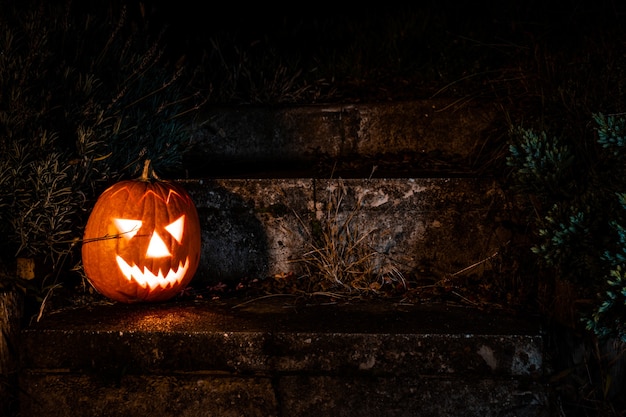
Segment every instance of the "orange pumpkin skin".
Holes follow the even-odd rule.
[[[198,214],[191,198],[181,186],[170,182],[139,179],[119,182],[105,190],[97,200],[86,225],[82,249],[82,257],[85,274],[95,289],[105,296],[124,303],[165,301],[172,298],[185,288],[193,277],[199,264],[201,245],[201,235]]]

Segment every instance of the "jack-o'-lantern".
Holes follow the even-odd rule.
[[[100,195],[89,217],[85,230],[82,248],[82,257],[85,274],[97,291],[114,300],[127,303],[143,301],[150,302],[164,301],[170,299],[185,288],[191,280],[199,264],[201,241],[199,219],[195,206],[189,194],[178,184],[157,179],[150,171],[150,164],[147,160],[142,176],[136,180],[122,181],[111,186]]]

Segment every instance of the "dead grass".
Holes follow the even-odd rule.
[[[296,214],[304,231],[309,250],[299,259],[294,260],[304,271],[303,277],[313,283],[319,290],[343,293],[361,294],[378,293],[389,287],[406,289],[406,282],[403,275],[390,257],[374,248],[379,247],[377,240],[382,238],[381,231],[375,228],[363,229],[359,219],[363,206],[363,197],[358,197],[351,208],[346,203],[348,191],[342,180],[336,180],[331,183],[327,189],[326,207],[316,211],[312,220],[308,223]]]

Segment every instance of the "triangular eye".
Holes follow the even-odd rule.
[[[121,219],[115,219],[113,220],[116,227],[121,236],[129,240],[133,238],[139,230],[141,228],[142,222],[141,220]]]
[[[184,229],[185,214],[167,226],[165,228],[176,241],[180,244],[182,240]]]

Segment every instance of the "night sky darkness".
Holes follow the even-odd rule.
[[[549,37],[556,43],[561,42],[564,47],[577,40],[577,36],[588,36],[616,25],[626,24],[625,3],[617,0],[556,0],[500,1],[492,0],[470,1],[434,0],[410,2],[392,1],[368,3],[347,6],[339,2],[294,2],[283,5],[268,5],[264,2],[256,2],[249,4],[238,2],[226,2],[222,4],[209,4],[205,7],[199,7],[197,2],[189,0],[170,1],[166,0],[145,0],[144,5],[155,14],[156,19],[171,27],[170,35],[177,42],[202,43],[212,36],[224,31],[235,32],[242,36],[252,39],[268,35],[290,37],[294,47],[306,44],[307,39],[321,39],[323,34],[314,32],[320,27],[344,29],[359,21],[376,21],[401,16],[409,10],[430,15],[439,20],[431,26],[440,30],[464,36],[477,35],[494,39],[512,37],[519,31]]]

